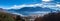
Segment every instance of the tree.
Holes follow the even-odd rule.
[[[35,21],[60,21],[60,12],[56,13],[50,13],[43,16],[35,19]]]
[[[23,18],[19,15],[16,16],[16,21],[26,21],[23,19],[21,19]]]

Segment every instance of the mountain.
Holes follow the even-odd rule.
[[[23,8],[15,10],[17,9],[10,9],[6,11],[13,13],[16,12],[14,13],[19,13],[25,15],[30,15],[28,14],[32,12],[34,14],[33,12],[41,11],[39,12],[43,11],[44,12],[55,11],[57,10],[47,8],[37,7],[25,7]]]
[[[6,10],[2,8],[0,8],[0,12],[6,12]]]
[[[37,7],[26,7],[16,10],[19,11],[27,11],[31,12],[36,11],[55,11],[55,10],[47,8]]]

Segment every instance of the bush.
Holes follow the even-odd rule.
[[[35,19],[35,21],[60,21],[60,12],[56,13],[52,13],[46,14],[43,16]]]
[[[14,21],[14,19],[8,14],[10,13],[0,12],[0,21]]]

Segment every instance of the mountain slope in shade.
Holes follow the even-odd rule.
[[[0,12],[6,12],[6,9],[0,8]]]
[[[16,10],[19,11],[17,10],[22,11],[31,11],[29,12],[34,11],[55,11],[55,10],[47,8],[35,7],[26,7]]]
[[[15,13],[13,12],[24,14],[22,15],[27,15],[32,12],[34,14],[33,12],[41,11],[39,12],[44,11],[44,12],[48,11],[46,12],[51,11],[57,11],[52,9],[47,8],[37,7],[25,7],[20,9],[15,10],[17,9],[13,9],[7,10],[12,13],[12,12]]]

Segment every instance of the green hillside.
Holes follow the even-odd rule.
[[[0,21],[14,21],[14,19],[8,14],[10,13],[0,12]]]

